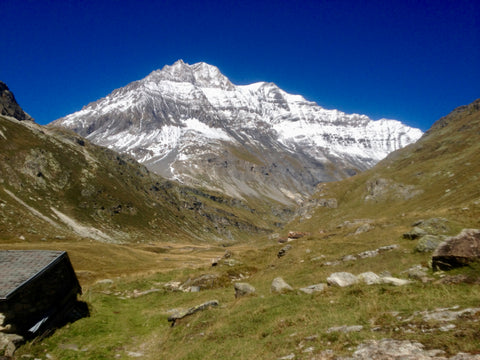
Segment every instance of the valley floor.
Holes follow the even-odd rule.
[[[356,235],[345,229],[334,229],[310,234],[285,244],[266,238],[245,244],[225,247],[220,244],[197,245],[170,243],[159,243],[148,245],[111,245],[87,241],[25,244],[1,244],[2,249],[34,248],[67,250],[83,287],[82,300],[88,303],[92,315],[55,331],[51,336],[25,344],[17,350],[15,358],[20,359],[29,356],[40,359],[206,359],[210,358],[235,359],[330,359],[342,357],[385,359],[388,352],[412,351],[411,359],[439,356],[450,358],[461,352],[480,355],[480,321],[478,268],[469,268],[448,273],[427,271],[424,278],[409,277],[408,270],[417,267],[427,268],[431,254],[414,252],[415,243],[400,236],[407,228],[400,225],[382,226],[376,223],[373,229]],[[368,271],[409,281],[408,285],[396,286],[387,282],[371,285],[359,283],[347,287],[327,286],[321,291],[308,294],[299,289],[326,282],[332,273],[345,272],[357,275]],[[171,326],[168,317],[214,300],[219,303],[178,320]],[[254,295],[235,298],[234,282],[250,283],[255,289]],[[294,289],[280,294],[272,290],[272,281],[280,276]],[[360,357],[362,352],[377,353],[376,357]],[[363,257],[358,254],[376,254]]]

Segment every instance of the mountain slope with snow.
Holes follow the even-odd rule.
[[[409,127],[397,121],[383,119],[374,121],[364,115],[343,113],[337,110],[327,110],[299,95],[288,94],[272,83],[261,82],[237,87],[215,67],[204,63],[189,65],[180,60],[174,64],[153,72],[146,77],[117,90],[77,112],[55,121],[53,125],[71,129],[95,143],[131,155],[157,173],[190,185],[219,190],[234,196],[265,196],[284,202],[298,200],[311,193],[315,185],[321,182],[341,179],[371,167],[391,152],[416,141],[423,134],[420,130]]]

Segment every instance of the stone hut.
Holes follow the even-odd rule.
[[[77,305],[77,295],[81,293],[81,288],[67,253],[62,251],[23,250],[0,251],[0,321],[0,330],[14,333],[31,338],[51,326],[55,326],[66,319]]]

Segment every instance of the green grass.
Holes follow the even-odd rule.
[[[331,258],[339,258],[347,253],[356,253],[369,249],[364,243],[352,241],[345,249],[337,246],[343,238],[333,236],[328,244],[317,238],[300,239],[292,243],[293,248],[281,260],[275,256],[281,245],[265,245],[253,248],[247,245],[232,248],[233,256],[243,264],[232,267],[222,265],[212,268],[205,265],[196,269],[181,269],[148,274],[127,275],[114,279],[114,285],[87,285],[83,297],[91,307],[91,316],[64,327],[40,342],[27,344],[18,351],[18,355],[31,354],[42,357],[46,352],[59,359],[92,359],[130,358],[128,352],[142,353],[144,359],[204,359],[213,357],[243,359],[273,359],[293,353],[302,359],[304,347],[313,346],[315,354],[330,348],[338,355],[351,353],[358,344],[370,339],[390,338],[417,340],[430,349],[444,349],[449,355],[463,351],[480,353],[478,317],[455,321],[456,328],[448,332],[438,331],[440,324],[424,322],[416,312],[457,305],[461,308],[477,307],[480,294],[480,286],[467,284],[447,285],[436,283],[423,284],[419,282],[403,287],[384,285],[357,285],[347,288],[329,287],[326,292],[309,295],[297,292],[282,295],[270,294],[270,285],[274,277],[281,276],[295,288],[325,281],[329,274],[336,271],[349,271],[355,274],[369,270],[390,270],[394,275],[405,277],[400,273],[413,265],[428,262],[429,255],[414,253],[409,247],[412,243],[403,239],[401,249],[383,253],[376,257],[332,267],[323,266],[309,259],[327,249]],[[220,287],[195,293],[166,292],[161,285],[171,280],[184,281],[208,272],[226,276],[248,272],[251,276],[245,280],[257,288],[257,295],[235,300],[233,285],[226,281]],[[219,300],[221,306],[203,311],[178,321],[174,328],[167,321],[169,308],[188,308],[213,299]],[[365,328],[357,333],[327,333],[328,328],[343,325],[361,325]],[[151,289],[158,288],[163,290],[136,298],[127,298],[135,292]],[[476,269],[462,269],[452,274],[472,272]],[[64,349],[72,344],[83,351]],[[375,246],[385,243],[377,239],[370,244]],[[408,323],[402,320],[414,316]],[[407,327],[413,323],[415,328]]]

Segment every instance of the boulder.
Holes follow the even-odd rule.
[[[327,279],[327,283],[332,286],[346,287],[349,286],[356,284],[360,280],[358,280],[357,276],[347,272],[339,272],[335,273],[332,273]]]
[[[444,236],[434,235],[425,235],[419,239],[417,244],[415,248],[415,251],[420,252],[433,252],[438,246],[441,243],[446,239]]]
[[[279,277],[276,277],[272,282],[271,288],[271,292],[276,293],[283,293],[295,290],[289,285],[289,284],[285,282],[283,278]]]
[[[312,294],[315,292],[322,292],[326,290],[327,284],[321,283],[319,284],[311,285],[307,287],[301,288],[299,290],[307,294]]]
[[[480,260],[480,230],[476,229],[465,229],[458,235],[447,239],[438,246],[434,252],[432,258],[432,266],[434,270],[447,270],[459,267],[461,267]]]
[[[17,348],[23,344],[25,339],[21,336],[16,334],[7,334],[0,332],[0,354],[5,355],[7,359],[8,358],[12,357]]]
[[[251,295],[255,294],[256,290],[253,286],[247,283],[235,283],[234,285],[235,293],[235,297],[237,298],[249,295]]]

